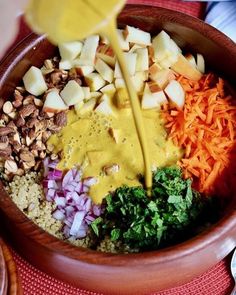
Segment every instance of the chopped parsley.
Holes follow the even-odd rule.
[[[209,204],[208,198],[202,197],[199,193],[192,189],[190,179],[183,179],[181,170],[176,167],[169,167],[165,168],[157,169],[153,176],[153,180],[152,197],[148,197],[145,190],[141,187],[130,187],[124,186],[119,188],[113,193],[107,196],[104,201],[104,211],[102,215],[92,223],[92,227],[95,233],[101,241],[106,236],[110,237],[111,241],[120,241],[131,249],[146,250],[155,249],[175,243],[189,236],[198,225],[203,225],[204,219],[204,213]]]

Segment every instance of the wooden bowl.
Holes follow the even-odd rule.
[[[15,262],[14,263],[13,257],[8,247],[1,237],[0,238],[0,294],[3,295],[22,295],[23,293]]]
[[[224,216],[218,223],[192,239],[178,245],[161,250],[137,254],[120,255],[106,254],[75,247],[59,240],[45,232],[27,218],[14,204],[5,191],[2,185],[0,185],[0,211],[5,227],[13,242],[17,251],[37,267],[51,275],[81,288],[108,294],[142,294],[172,287],[186,282],[199,275],[224,258],[236,245],[236,213],[235,208],[236,200],[232,198],[232,202],[224,212]],[[236,83],[236,45],[228,38],[218,31],[199,20],[183,14],[164,9],[144,6],[127,6],[119,18],[119,26],[122,27],[127,24],[149,31],[154,34],[163,29],[173,37],[181,47],[192,52],[201,52],[206,59],[208,67],[226,78],[232,83]],[[55,48],[42,37],[31,35],[22,42],[5,60],[0,67],[0,97],[7,98],[31,64],[41,66],[45,58],[52,57],[55,53]]]

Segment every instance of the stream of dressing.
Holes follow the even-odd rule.
[[[116,20],[118,15],[125,3],[125,0],[93,1],[95,0],[70,0],[58,2],[58,0],[31,0],[26,8],[26,19],[35,32],[40,33],[47,33],[49,39],[56,44],[81,39],[91,34],[97,33],[101,35],[105,35],[109,40],[117,58],[130,99],[133,117],[141,149],[144,166],[143,174],[148,195],[151,195],[152,181],[152,175],[150,159],[148,149],[148,143],[140,107],[139,99],[131,81],[126,65],[122,50],[120,48],[119,42],[116,30],[117,25]]]

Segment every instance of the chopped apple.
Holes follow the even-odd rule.
[[[126,64],[128,71],[131,76],[135,74],[136,65],[137,59],[137,53],[131,53],[127,52],[129,53],[124,53],[125,58],[126,62]],[[114,77],[117,78],[122,78],[122,76],[118,62],[116,62],[115,67]]]
[[[151,91],[149,86],[147,82],[145,85],[143,96],[142,98],[141,105],[142,109],[147,109],[160,108],[160,105],[167,102],[167,99],[164,92],[163,91],[159,89],[158,91],[153,92]]]
[[[115,88],[119,89],[120,88],[125,88],[126,86],[123,78],[119,78],[115,79]]]
[[[71,106],[83,101],[84,97],[84,93],[82,87],[74,80],[70,80],[63,89],[60,94],[62,98],[67,106]]]
[[[110,45],[100,45],[97,50],[97,52],[96,56],[99,58],[100,58],[110,66],[113,68],[114,68],[116,59],[113,50]]]
[[[68,107],[64,102],[59,94],[57,89],[54,89],[47,93],[44,103],[43,107],[43,111],[49,113],[57,113],[61,111],[69,109],[68,108]]]
[[[118,89],[117,90],[115,96],[115,103],[116,105],[119,109],[130,108],[130,101],[128,93],[126,89],[127,88],[120,88]]]
[[[70,61],[76,58],[80,53],[83,45],[82,42],[76,41],[72,42],[68,42],[64,43],[58,45],[60,55],[62,60],[70,60]]]
[[[176,62],[181,51],[179,47],[177,45],[170,37],[166,32],[162,30],[152,41],[152,42],[154,49],[154,53],[155,59],[159,62],[165,60],[163,59],[168,59],[169,61],[169,63],[174,63]]]
[[[158,92],[162,90],[159,86],[155,81],[151,81],[147,82],[147,83],[151,92],[154,93]]]
[[[150,78],[153,82],[154,80],[158,86],[162,89],[164,89],[168,83],[170,81],[175,79],[175,76],[172,70],[168,69],[162,69],[162,70],[154,72],[154,70],[151,75],[150,73]]]
[[[29,70],[27,71],[23,77],[23,82],[26,90],[31,94],[38,96],[42,94],[47,90],[47,86],[42,73],[40,69],[34,66],[31,66]]]
[[[94,66],[85,66],[87,65],[83,66],[82,64],[82,66],[77,63],[79,63],[78,60],[74,60],[73,65],[76,69],[76,72],[81,76],[85,76],[93,72],[94,70]]]
[[[106,84],[104,79],[102,78],[100,74],[96,73],[92,73],[86,76],[85,77],[85,81],[90,88],[92,92],[96,91],[103,87]]]
[[[94,91],[96,92],[90,92],[90,98],[98,98],[102,96],[102,93],[98,91]]]
[[[100,89],[101,92],[107,94],[112,97],[113,97],[116,91],[116,89],[113,83],[111,84],[109,84]]]
[[[158,63],[154,63],[150,66],[149,71],[150,76],[151,76],[155,77],[156,73],[161,71],[162,69],[162,68]]]
[[[194,68],[182,54],[180,54],[176,63],[171,66],[172,69],[179,74],[191,80],[198,81],[201,77],[202,76],[201,72]]]
[[[100,103],[99,104],[95,109],[95,112],[105,115],[114,115],[114,113],[111,106],[110,101],[107,99],[101,99]]]
[[[113,80],[114,76],[114,72],[102,59],[98,58],[97,59],[95,64],[95,68],[97,72],[101,75],[104,80],[109,82],[110,84]]]
[[[146,48],[142,46],[137,44],[134,44],[128,52],[131,53],[137,52],[136,51],[136,50],[142,48]]]
[[[99,36],[97,35],[92,35],[85,39],[85,41],[83,47],[81,51],[80,59],[81,65],[94,65],[96,52],[98,46],[99,40]]]
[[[202,74],[205,73],[205,63],[203,55],[198,53],[197,56],[197,68]]]
[[[175,104],[178,108],[182,109],[184,105],[185,99],[185,94],[184,90],[179,82],[175,80],[172,80],[167,86],[164,90],[171,102]]]
[[[76,113],[82,115],[89,112],[93,111],[95,107],[97,102],[96,98],[92,98],[89,100],[80,107],[78,108],[77,109],[75,104],[75,107]]]
[[[186,54],[185,57],[191,65],[195,68],[197,67],[197,66],[194,56],[191,54]]]
[[[123,33],[124,36],[126,41],[131,42],[129,43],[134,43],[147,46],[151,44],[151,37],[150,33],[146,32],[141,30],[127,25]]]
[[[124,39],[123,30],[119,29],[117,29],[117,33],[120,46],[123,51],[129,51],[129,43],[128,41]]]
[[[109,134],[116,143],[120,142],[119,141],[120,136],[121,132],[121,130],[119,129],[109,128],[108,131]]]
[[[131,79],[133,83],[133,85],[135,89],[138,94],[142,93],[144,86],[144,78],[143,73],[145,72],[136,72],[134,76],[131,77]]]
[[[73,62],[69,60],[61,60],[59,63],[59,69],[66,70],[71,70],[69,69],[73,68]]]
[[[91,96],[90,89],[89,87],[85,87],[83,86],[81,87],[84,93],[84,99],[86,100],[90,99]]]
[[[146,48],[140,48],[136,50],[137,56],[136,67],[136,71],[145,71],[149,69],[149,62],[148,49]]]

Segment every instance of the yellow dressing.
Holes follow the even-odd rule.
[[[92,176],[98,178],[98,183],[90,188],[90,194],[94,202],[101,203],[102,199],[111,191],[124,184],[130,186],[140,185],[138,176],[144,172],[141,150],[136,133],[134,121],[130,109],[116,111],[116,116],[104,116],[93,111],[82,116],[77,115],[73,109],[68,112],[68,122],[67,126],[63,128],[61,132],[50,137],[48,144],[54,146],[54,152],[62,152],[62,159],[57,167],[63,170],[71,168],[75,166],[83,166],[85,177]],[[174,164],[181,156],[181,152],[179,148],[175,147],[171,141],[166,139],[166,133],[161,120],[159,111],[155,110],[142,111],[144,123],[147,131],[147,138],[152,168]],[[105,174],[104,167],[110,166],[116,164],[119,166],[119,171],[109,175]],[[111,128],[118,134],[116,143],[112,136]]]

